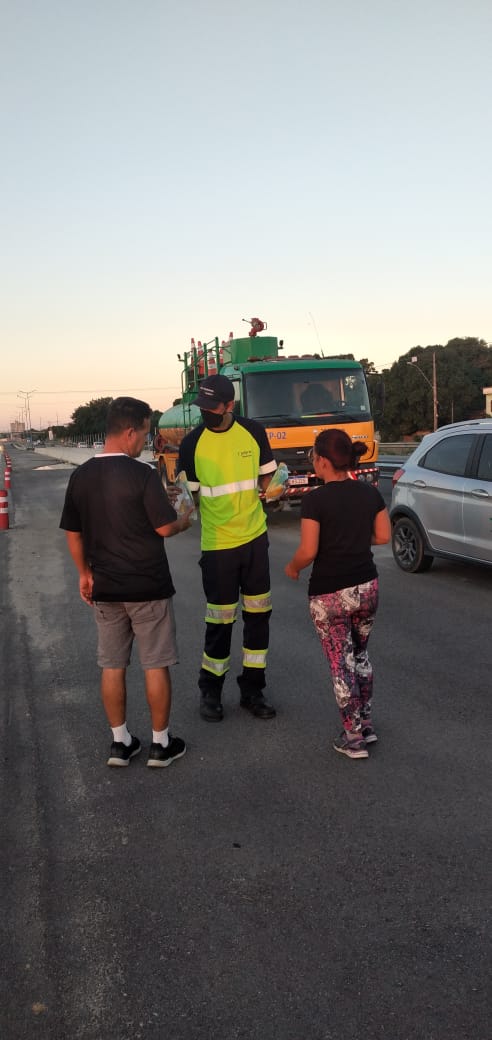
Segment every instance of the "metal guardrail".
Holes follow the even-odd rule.
[[[403,442],[379,442],[379,452],[383,455],[396,455],[406,457],[413,452],[418,445],[418,442],[410,442],[407,441]]]
[[[379,444],[379,450],[378,465],[381,477],[392,477],[395,471],[399,468],[404,465],[405,461],[417,446],[417,442],[406,442],[382,443]]]
[[[397,469],[401,466],[404,460],[395,460],[393,461],[385,460],[380,457],[378,460],[378,464],[380,479],[387,478],[392,478]]]

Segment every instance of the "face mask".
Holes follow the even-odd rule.
[[[201,410],[202,420],[207,429],[212,430],[217,429],[221,425],[224,418],[224,413],[216,413],[205,410]]]

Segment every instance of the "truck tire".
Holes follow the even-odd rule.
[[[417,524],[410,517],[402,516],[395,521],[392,530],[392,549],[395,561],[402,570],[408,573],[420,573],[428,571],[431,567],[433,562],[433,555],[426,555],[424,538]]]

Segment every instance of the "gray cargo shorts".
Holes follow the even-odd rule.
[[[172,598],[139,602],[94,602],[94,610],[98,633],[97,662],[102,669],[116,669],[125,668],[130,664],[133,641],[136,640],[141,667],[145,670],[166,667],[176,664],[178,660],[175,619]]]

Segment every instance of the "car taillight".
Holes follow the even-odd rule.
[[[398,468],[395,472],[392,477],[392,486],[394,487],[395,485],[398,481],[403,475],[405,471],[403,468]]]

